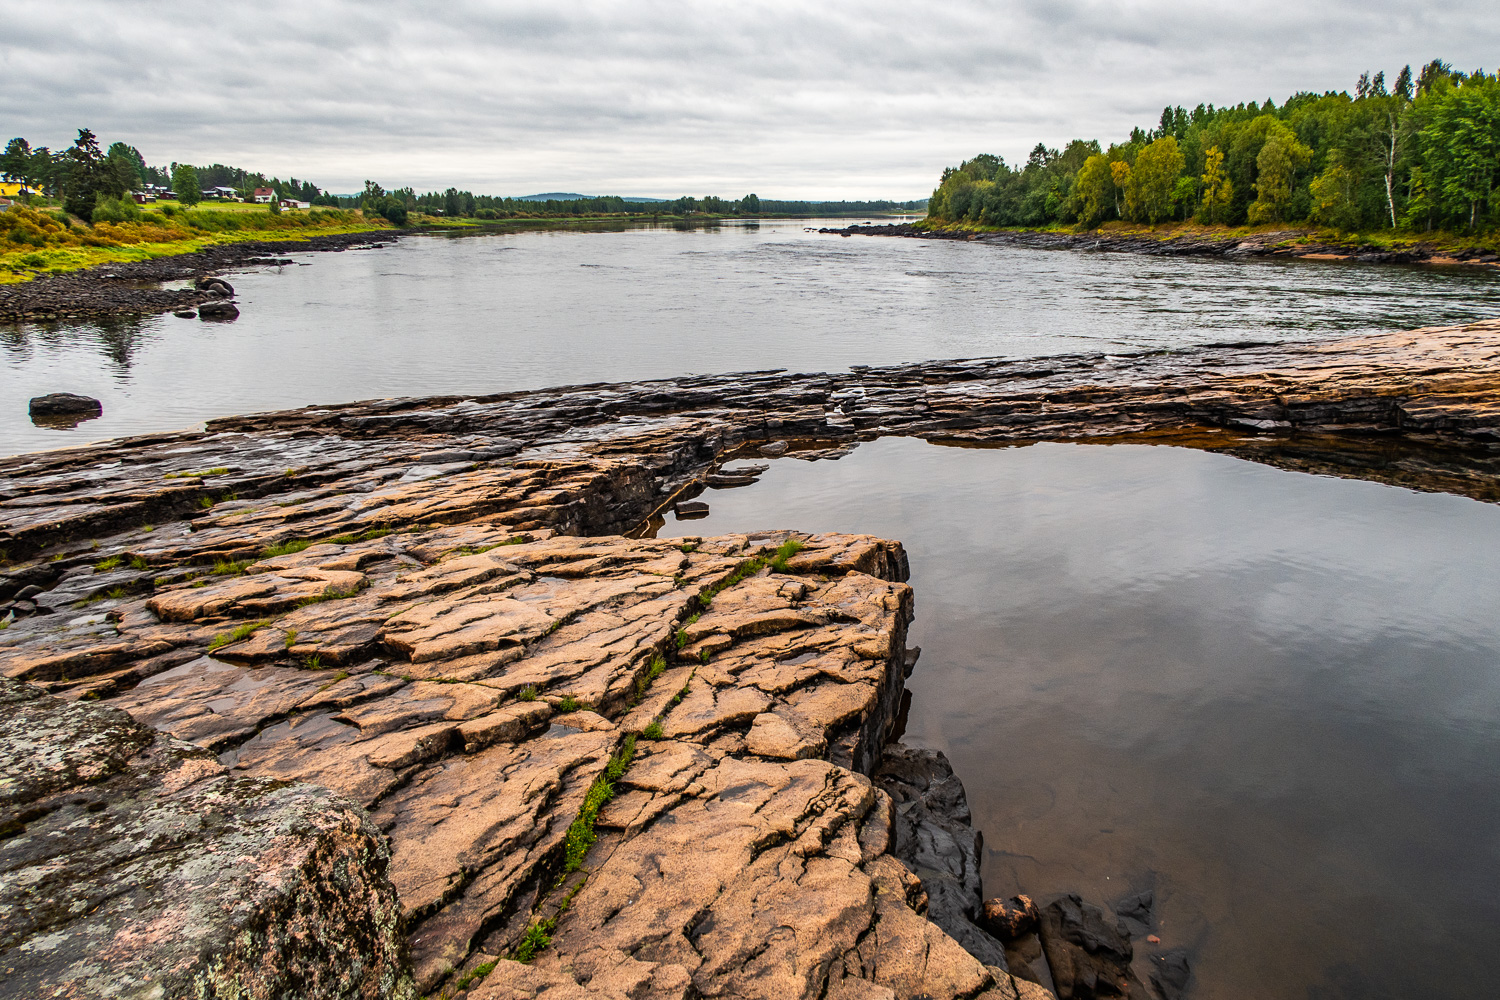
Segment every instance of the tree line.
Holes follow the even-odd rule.
[[[62,200],[65,210],[89,222],[102,201],[118,201],[133,191],[154,187],[172,190],[183,205],[198,204],[205,189],[228,187],[247,200],[258,187],[274,190],[276,199],[293,198],[336,208],[339,202],[311,183],[292,178],[286,180],[220,164],[199,167],[175,162],[164,168],[149,166],[137,148],[118,141],[103,150],[94,132],[81,128],[73,145],[56,153],[45,146],[33,147],[23,136],[10,139],[0,157],[0,176],[31,191]]]
[[[1000,157],[985,153],[945,170],[928,204],[930,219],[999,226],[1096,225],[1114,219],[1145,223],[1192,219],[1209,224],[1313,223],[1349,231],[1371,229],[1482,231],[1500,226],[1500,74],[1462,73],[1435,59],[1415,74],[1405,66],[1388,86],[1383,72],[1361,75],[1354,92],[1296,93],[1278,108],[1271,99],[1228,107],[1165,108],[1156,129],[1134,129],[1128,141],[1102,148],[1096,140],[1073,140],[1060,151],[1038,143],[1023,166],[1011,167]]]

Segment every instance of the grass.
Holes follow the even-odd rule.
[[[463,976],[455,983],[453,989],[458,992],[463,992],[469,985],[493,972],[497,964],[495,960],[478,965]]]
[[[263,206],[216,204],[187,209],[164,204],[149,208],[131,221],[116,223],[102,222],[92,226],[68,220],[66,225],[49,212],[18,206],[0,213],[0,283],[27,282],[40,273],[61,273],[104,264],[155,259],[194,252],[213,246],[261,239],[304,240],[315,236],[391,229],[384,219],[366,219],[355,211],[323,209],[272,214]]]
[[[142,557],[138,556],[134,556],[129,560],[129,564],[134,570],[143,571],[149,568],[149,563]]]
[[[646,739],[654,741],[662,739],[664,735],[660,720],[654,720],[642,731],[641,736]]]
[[[348,533],[341,534],[328,540],[331,543],[336,544],[347,545],[378,538],[394,533],[396,529],[384,528],[374,528],[358,534]]]
[[[633,758],[637,739],[635,735],[629,735],[623,742],[619,751],[612,756],[603,773],[591,784],[579,813],[569,828],[564,844],[564,863],[553,892],[566,883],[569,875],[582,870],[584,860],[597,838],[595,827],[600,810],[614,797],[616,783],[628,768]],[[552,932],[585,882],[581,878],[560,902],[556,912],[553,916],[531,923],[510,956],[517,961],[527,964],[550,945]]]
[[[576,712],[588,707],[575,699],[573,695],[569,694],[564,694],[559,702],[557,707],[559,712],[566,713]]]
[[[261,552],[261,558],[271,558],[303,551],[312,545],[312,541],[304,539],[294,539],[269,547]]]
[[[261,620],[242,624],[231,631],[217,635],[211,641],[208,648],[211,652],[228,645],[242,640],[248,637],[258,630],[271,624],[269,620]]]
[[[775,572],[786,572],[788,559],[805,548],[805,543],[797,539],[790,539],[781,545],[770,558],[760,557],[742,562],[727,578],[704,592],[699,599],[705,608],[710,606],[715,596],[768,566]]]
[[[325,602],[349,598],[359,593],[362,587],[357,586],[346,589],[329,588],[320,594],[299,600],[295,606],[301,608]]]
[[[227,467],[215,467],[210,469],[195,471],[182,471],[163,474],[163,479],[198,478],[228,474],[229,470]]]
[[[249,559],[242,560],[221,560],[214,563],[211,572],[215,575],[242,575],[255,560]]]
[[[698,543],[685,543],[679,546],[679,548],[683,553],[688,554],[693,553],[698,548]]]
[[[304,668],[309,670],[316,671],[323,669],[323,665],[320,654],[313,654],[306,659],[303,664]]]
[[[287,629],[285,635],[284,648],[290,649],[295,644],[298,634],[297,629]]]
[[[533,683],[523,688],[517,695],[519,701],[526,702],[533,702],[537,700],[539,692],[537,688]]]
[[[634,704],[639,704],[652,683],[666,670],[666,663],[664,658],[656,654],[652,659],[648,670],[637,679]]]
[[[124,556],[120,555],[115,555],[100,561],[94,564],[94,570],[99,573],[108,572],[117,568],[124,562]]]

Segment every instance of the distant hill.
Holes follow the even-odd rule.
[[[552,201],[578,201],[591,200],[601,196],[594,196],[575,193],[553,192],[523,196],[519,196],[513,199],[519,201],[535,201],[539,202]],[[658,203],[668,201],[669,199],[627,196],[620,199],[623,201],[633,203]]]

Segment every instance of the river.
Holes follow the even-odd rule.
[[[1260,262],[1029,250],[936,241],[832,236],[809,231],[832,222],[797,220],[686,228],[639,226],[611,232],[531,231],[492,235],[415,235],[379,249],[291,255],[292,264],[232,274],[242,313],[232,324],[160,316],[137,321],[0,327],[0,455],[60,447],[102,438],[189,428],[216,416],[382,396],[490,392],[567,384],[773,368],[811,371],[946,358],[1166,349],[1210,342],[1317,338],[1500,316],[1500,276],[1488,269],[1407,267],[1288,261]],[[31,426],[25,399],[58,390],[100,398],[104,415],[70,432]]]

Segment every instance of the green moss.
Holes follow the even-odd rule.
[[[229,470],[227,467],[215,467],[210,469],[195,471],[183,471],[168,473],[162,477],[166,479],[191,478],[198,478],[228,474]]]
[[[290,649],[296,642],[298,634],[297,629],[288,629],[285,634],[284,647]]]
[[[222,560],[215,563],[210,571],[215,575],[242,575],[254,560]]]
[[[130,560],[130,566],[134,569],[143,571],[149,568],[149,563],[143,557],[137,556],[133,556]]]
[[[123,555],[116,555],[100,561],[94,564],[94,568],[95,572],[107,572],[118,568],[124,560]]]
[[[209,645],[209,651],[211,652],[230,644],[245,639],[256,631],[269,625],[269,620],[256,621],[244,623],[229,632],[216,635]]]
[[[271,558],[303,551],[313,544],[310,540],[302,539],[293,539],[270,547],[262,551],[261,558]]]

